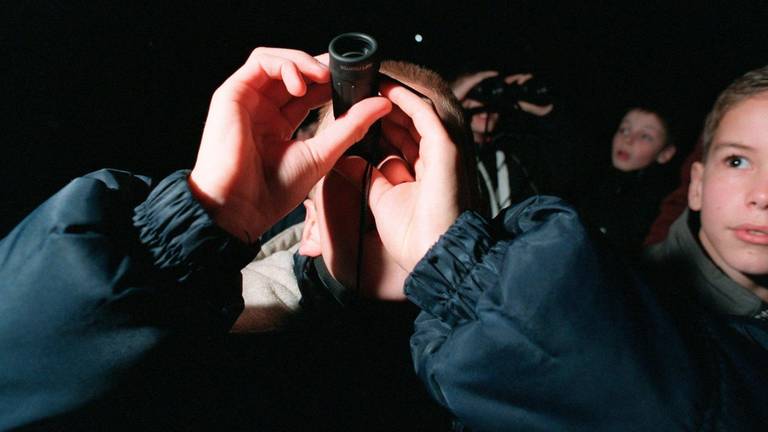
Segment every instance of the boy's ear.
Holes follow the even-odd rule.
[[[674,156],[676,152],[676,146],[672,145],[668,145],[657,155],[656,161],[660,164],[664,164],[670,161]]]
[[[319,225],[317,219],[317,212],[314,203],[311,199],[307,199],[303,203],[306,211],[305,222],[298,252],[301,255],[311,257],[316,257],[321,255],[322,251],[319,233]]]
[[[688,206],[691,210],[698,211],[702,208],[702,179],[704,168],[703,164],[700,162],[694,162],[691,167],[691,178],[688,191]]]

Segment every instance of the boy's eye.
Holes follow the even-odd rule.
[[[725,158],[725,162],[728,167],[735,168],[744,169],[749,167],[749,161],[745,157],[734,155],[732,155]]]
[[[644,141],[654,141],[654,137],[652,135],[648,134],[642,134],[641,137]]]

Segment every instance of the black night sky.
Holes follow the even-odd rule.
[[[577,2],[553,1],[473,2],[417,1],[397,3],[307,1],[303,2],[226,1],[218,2],[101,2],[32,0],[6,3],[0,23],[0,46],[3,54],[0,81],[3,156],[1,160],[0,236],[70,179],[101,167],[123,168],[159,178],[175,169],[192,166],[210,96],[216,87],[243,62],[253,48],[260,45],[298,48],[314,53],[324,52],[331,37],[346,31],[362,31],[377,37],[386,57],[406,59],[426,65],[450,77],[462,71],[484,66],[509,72],[532,71],[546,77],[568,102],[585,140],[598,151],[604,150],[622,110],[638,99],[662,100],[674,114],[682,146],[690,146],[717,93],[739,74],[768,62],[768,40],[764,26],[768,19],[768,1],[671,2],[667,1]],[[416,33],[424,37],[420,44],[414,40]]]

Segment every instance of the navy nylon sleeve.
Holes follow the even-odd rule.
[[[148,247],[156,267],[172,273],[179,282],[185,282],[199,273],[213,269],[237,271],[249,263],[258,251],[258,245],[244,245],[241,241],[220,228],[193,197],[187,183],[189,171],[181,170],[169,176],[156,186],[145,201],[136,207],[133,222],[138,229],[141,242]]]
[[[74,180],[35,210],[0,243],[0,417],[0,430],[10,429],[73,413],[114,391],[134,370],[182,332],[204,338],[225,333],[242,308],[239,270],[257,251],[219,230],[188,191],[185,172],[179,172],[164,180],[152,191],[148,179],[116,170],[102,170]]]
[[[464,213],[417,265],[406,286],[407,296],[424,310],[416,321],[411,348],[416,371],[434,398],[453,412],[462,423],[475,430],[666,430],[682,425],[693,428],[700,417],[695,406],[703,406],[697,372],[675,328],[660,310],[652,294],[617,260],[600,252],[589,238],[574,210],[557,199],[537,196],[503,212],[495,221],[487,222],[477,215]]]
[[[472,283],[472,279],[482,278],[488,269],[483,267],[483,260],[491,249],[492,241],[487,225],[478,214],[465,211],[417,265],[405,283],[405,292],[409,299],[423,310],[449,324],[476,318],[474,306],[482,288],[481,283]]]

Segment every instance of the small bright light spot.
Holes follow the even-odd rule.
[[[421,34],[415,34],[414,38],[416,42],[420,42],[419,43],[423,41],[423,38]]]

